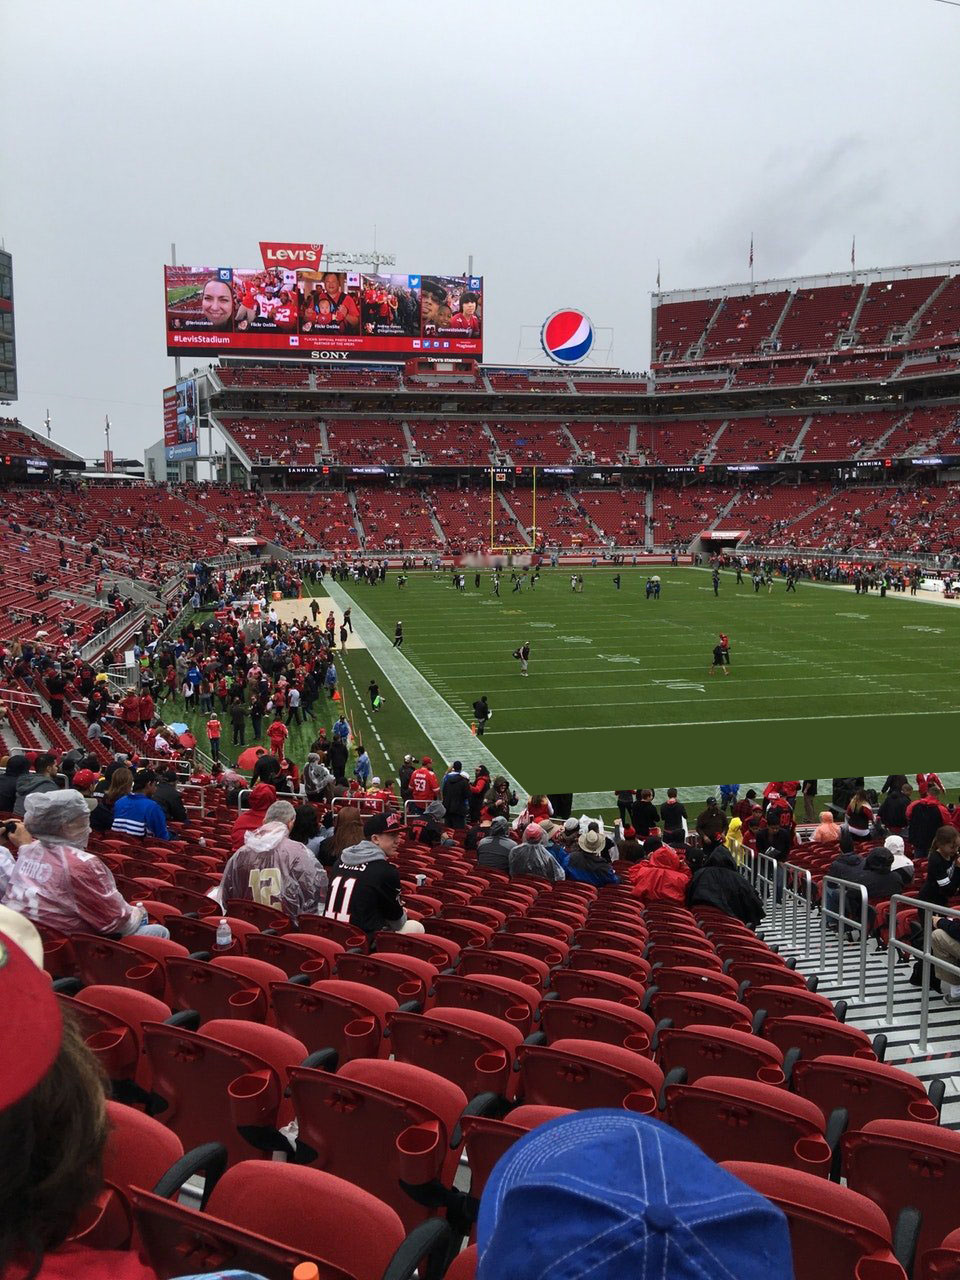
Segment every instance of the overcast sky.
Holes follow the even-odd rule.
[[[615,335],[610,362],[632,370],[649,367],[649,300],[660,258],[664,290],[743,280],[753,231],[757,278],[848,269],[854,232],[859,267],[960,259],[960,8],[930,0],[487,0],[475,4],[302,0],[1,0],[0,16],[0,234],[14,259],[21,418],[38,429],[49,406],[56,439],[88,456],[102,450],[104,414],[111,414],[114,451],[134,455],[161,436],[161,391],[174,377],[164,350],[162,268],[174,240],[182,263],[257,266],[259,239],[321,241],[331,248],[363,250],[376,238],[402,271],[465,272],[469,253],[486,280],[485,356],[493,361],[533,360],[536,326],[560,305],[580,306]]]

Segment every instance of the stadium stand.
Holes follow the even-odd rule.
[[[408,446],[402,429],[397,423],[384,419],[365,419],[327,418],[326,425],[331,460],[348,465],[370,465],[374,460],[379,463],[399,464],[404,461]]]

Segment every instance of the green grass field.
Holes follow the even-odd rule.
[[[384,586],[350,585],[345,589],[390,642],[397,618],[405,622],[404,656],[467,724],[475,697],[486,693],[494,714],[483,742],[527,789],[598,791],[617,785],[685,785],[756,778],[908,772],[952,761],[960,717],[954,710],[954,653],[960,640],[960,611],[931,603],[803,583],[789,596],[782,581],[758,594],[726,572],[716,599],[706,571],[665,567],[660,569],[663,586],[660,601],[644,599],[645,570],[623,567],[619,593],[610,568],[586,571],[583,594],[572,594],[568,570],[545,570],[535,590],[512,594],[509,573],[501,579],[501,599],[495,599],[487,571],[476,589],[471,571],[464,594],[428,572],[412,573],[402,592],[392,572]],[[379,678],[386,705],[375,719],[378,742],[370,736],[374,721],[363,707],[365,686],[377,667],[372,654],[354,650],[346,655],[347,686],[377,770],[387,770],[432,737],[430,720],[406,697],[402,678]],[[709,674],[713,646],[721,629],[732,637],[730,675]],[[512,652],[524,639],[531,642],[530,675],[524,680]]]

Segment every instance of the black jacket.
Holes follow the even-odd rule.
[[[449,774],[445,779],[442,788],[441,798],[448,815],[465,817],[469,811],[471,798],[471,793],[468,779],[461,773]]]
[[[185,823],[189,820],[180,794],[174,783],[162,782],[155,787],[154,798],[164,811],[166,818],[170,821],[181,823]]]
[[[651,802],[638,799],[632,807],[632,823],[638,835],[644,837],[649,835],[651,828],[659,825],[659,814],[656,806]]]
[[[854,875],[855,881],[866,887],[869,901],[873,903],[887,900],[895,894],[902,893],[912,879],[912,875],[907,879],[907,872],[894,871],[890,869],[891,857],[886,849],[874,849],[866,855],[861,870]]]
[[[906,813],[910,800],[908,796],[899,791],[891,791],[884,799],[880,806],[878,813],[879,820],[885,828],[903,828],[906,824]]]
[[[923,901],[932,902],[944,906],[948,905],[950,897],[960,891],[960,865],[957,861],[949,862],[935,851],[931,851],[927,860],[926,878],[919,892],[919,898]]]
[[[701,905],[713,907],[740,920],[751,927],[759,923],[765,914],[760,897],[745,878],[737,871],[735,862],[726,849],[717,848],[708,857],[704,866],[694,874],[687,895],[688,906]]]
[[[23,767],[16,771],[12,772],[8,763],[5,773],[0,776],[0,812],[12,812],[16,794],[18,779],[29,771],[29,766],[25,758],[22,758]]]

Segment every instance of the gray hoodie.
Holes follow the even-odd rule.
[[[16,816],[23,817],[25,812],[25,800],[28,794],[45,792],[58,789],[57,783],[45,773],[30,772],[19,777],[17,782],[16,795],[13,811]]]

